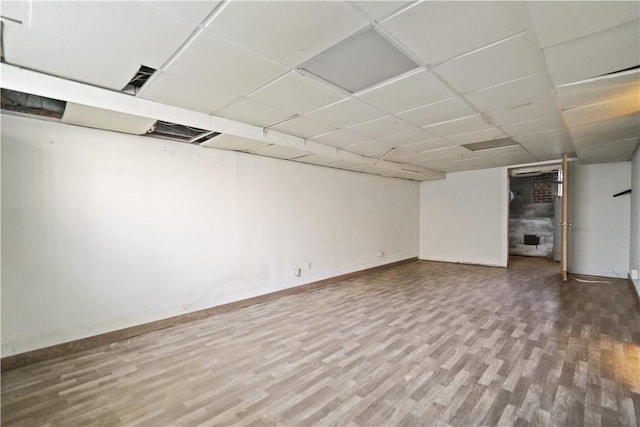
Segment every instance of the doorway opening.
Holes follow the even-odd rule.
[[[563,174],[561,165],[545,165],[544,167],[534,168],[513,169],[509,171],[509,224],[508,241],[509,257],[521,256],[541,258],[560,262],[562,258],[562,240],[561,235],[562,211]]]

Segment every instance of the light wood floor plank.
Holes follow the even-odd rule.
[[[116,425],[162,426],[221,425],[350,426],[411,425],[551,425],[636,426],[640,418],[640,317],[629,285],[620,279],[611,284],[561,283],[555,263],[515,257],[507,269],[419,261],[347,280],[328,287],[292,295],[24,367],[2,372],[2,426],[50,425],[55,426]]]

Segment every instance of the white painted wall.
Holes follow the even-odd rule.
[[[2,115],[2,357],[234,301],[418,255],[419,187],[417,183],[128,135]],[[293,267],[303,268],[302,277],[293,277]],[[383,259],[376,256],[379,249],[385,252]]]
[[[508,257],[507,227],[508,221],[508,202],[507,171],[504,167],[474,171],[448,173],[445,180],[420,183],[420,259],[501,266],[506,266]]]
[[[631,164],[631,185],[632,191],[630,199],[631,208],[630,211],[630,254],[629,261],[630,269],[636,269],[640,270],[640,148],[638,148],[633,157]],[[640,297],[640,280],[635,280],[634,285]]]
[[[568,269],[572,273],[611,277],[627,277],[629,269],[630,223],[630,199],[628,195],[612,198],[613,194],[629,189],[631,184],[631,162],[625,162],[581,165],[576,162],[570,162],[570,180],[569,221],[572,225],[569,231],[569,258]]]

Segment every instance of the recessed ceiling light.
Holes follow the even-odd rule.
[[[302,69],[352,93],[365,89],[407,72],[419,66],[372,28],[355,35],[335,45],[303,65]]]
[[[467,144],[461,146],[473,151],[477,151],[490,149],[517,145],[516,142],[509,138],[501,138],[497,139]]]

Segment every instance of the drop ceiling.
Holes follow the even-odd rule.
[[[558,159],[565,153],[587,163],[628,160],[639,144],[640,127],[640,3],[631,1],[509,2],[366,1],[126,1],[110,2],[2,1],[3,67],[15,67],[35,73],[26,87],[43,96],[52,95],[37,76],[44,75],[68,80],[73,90],[60,91],[58,99],[69,101],[63,122],[130,133],[143,133],[148,124],[160,119],[223,133],[201,146],[240,151],[311,164],[417,180],[439,179],[447,172],[504,166]],[[158,70],[136,91],[122,91],[142,65]],[[515,145],[472,151],[462,146],[509,138]],[[93,99],[74,94],[91,88],[109,91]],[[16,89],[7,71],[1,80],[3,88]],[[117,102],[102,101],[119,95]],[[172,112],[156,118],[157,111]],[[129,99],[137,100],[134,110]]]

